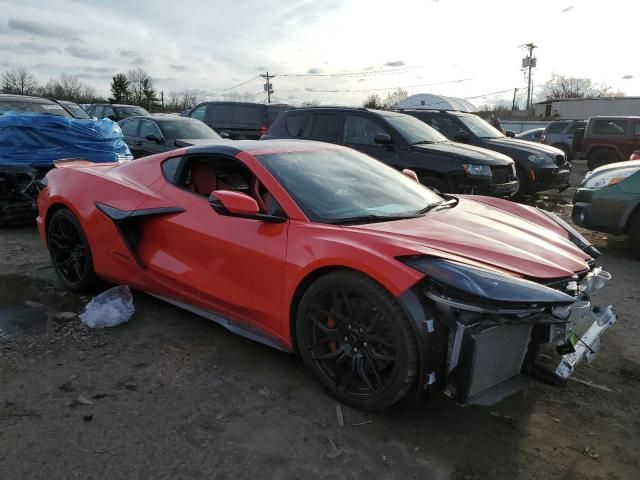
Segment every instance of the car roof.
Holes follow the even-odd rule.
[[[137,105],[121,104],[101,103],[96,103],[98,104],[93,104],[90,106],[102,106],[121,107],[126,107],[145,108]]]
[[[22,95],[6,94],[0,94],[0,101],[5,100],[13,100],[26,102],[37,103],[52,104],[57,102],[45,98],[39,97]]]
[[[162,122],[167,120],[176,121],[184,121],[188,122],[199,121],[199,120],[189,117],[183,117],[183,116],[166,113],[154,113],[156,114],[144,115],[133,115],[120,121],[123,122],[134,120],[138,120],[143,119],[152,120],[158,122]]]
[[[405,113],[392,111],[372,109],[361,107],[335,106],[313,106],[311,107],[301,107],[291,111],[291,114],[296,113],[300,113],[318,111],[318,112],[327,111],[352,112],[369,112],[384,117],[401,116]],[[289,114],[289,112],[284,112],[283,115]]]
[[[629,119],[637,120],[640,119],[640,116],[621,115],[619,116],[598,116],[590,117],[589,121],[590,120],[599,120],[597,119],[606,120]]]
[[[253,155],[260,155],[272,153],[281,153],[299,151],[341,150],[352,150],[338,145],[315,141],[295,139],[274,139],[272,140],[223,140],[209,144],[188,147],[187,153],[193,154],[204,153],[225,153],[231,155],[235,155],[242,152],[246,152]]]

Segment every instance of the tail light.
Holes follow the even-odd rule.
[[[640,150],[636,151],[634,151],[631,155],[629,159],[630,160],[640,160]]]
[[[543,133],[540,138],[540,143],[544,143],[546,139],[546,135],[547,134]]]
[[[268,127],[263,125],[261,128],[261,136],[266,134],[268,129]]]

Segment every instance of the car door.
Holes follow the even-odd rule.
[[[194,155],[180,158],[181,166],[172,170],[179,172],[174,183],[167,181],[161,192],[163,199],[171,205],[185,211],[175,214],[149,218],[141,228],[141,238],[138,245],[138,255],[152,281],[168,288],[184,302],[217,314],[231,322],[278,336],[282,334],[282,318],[284,294],[286,241],[289,223],[266,223],[261,220],[221,215],[212,209],[207,197],[190,191],[183,180],[188,177],[188,165],[197,160],[210,162],[215,171],[235,164],[249,172],[248,167],[236,158],[219,155]]]
[[[353,148],[398,169],[399,165],[397,150],[397,140],[392,131],[372,115],[354,114],[348,113],[344,115],[344,120],[342,130],[342,143],[346,146]],[[393,141],[392,145],[383,145],[375,143],[375,136],[380,133],[385,134],[390,136]]]
[[[140,140],[138,137],[138,133],[140,122],[140,120],[133,119],[129,120],[126,120],[119,123],[122,131],[124,140],[131,152],[135,159],[144,156],[140,150]]]
[[[142,156],[152,155],[158,153],[164,152],[164,141],[161,132],[155,122],[148,120],[142,120],[139,131],[138,146]]]

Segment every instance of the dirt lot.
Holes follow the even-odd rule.
[[[135,294],[136,314],[129,323],[110,330],[90,331],[69,315],[54,316],[63,312],[78,313],[89,299],[66,293],[59,287],[33,225],[0,231],[0,327],[14,334],[0,337],[0,478],[7,479],[242,479],[389,478],[418,479],[640,479],[640,263],[627,255],[622,239],[592,233],[591,238],[604,252],[600,261],[614,276],[598,297],[616,305],[620,321],[605,337],[601,354],[592,366],[582,365],[575,376],[596,386],[570,381],[564,388],[538,384],[494,407],[459,408],[439,396],[425,402],[406,401],[387,411],[373,415],[342,407],[346,426],[337,425],[336,404],[305,371],[299,358],[245,340],[210,322],[142,294]],[[539,196],[531,201],[567,214],[571,210],[564,205],[571,192],[559,196]],[[583,165],[576,165],[576,179],[585,171]]]

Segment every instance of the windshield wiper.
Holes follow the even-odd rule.
[[[325,220],[324,223],[336,225],[355,224],[360,224],[398,220],[416,218],[422,215],[414,214],[408,215],[366,215],[329,219]]]
[[[431,204],[420,210],[416,212],[416,215],[423,215],[435,209],[446,208],[451,208],[457,205],[460,200],[456,197],[451,197],[447,200],[444,200]]]
[[[433,141],[425,140],[420,140],[422,141],[413,142],[412,145],[428,144],[432,144],[436,142]]]

